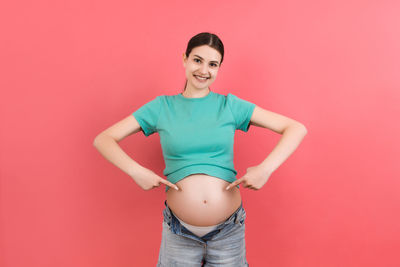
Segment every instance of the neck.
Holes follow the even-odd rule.
[[[209,88],[201,89],[196,89],[192,90],[188,88],[186,88],[182,94],[183,96],[188,97],[203,97],[207,95],[211,90]]]

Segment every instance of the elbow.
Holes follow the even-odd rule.
[[[96,136],[93,141],[93,146],[97,148],[97,147],[100,141],[101,142],[100,138],[101,139],[102,138],[102,134],[100,134]]]
[[[97,148],[100,144],[106,140],[110,139],[115,141],[118,142],[115,139],[105,133],[101,133],[99,134],[94,138],[93,142],[93,146]]]
[[[300,123],[299,126],[303,131],[304,133],[305,136],[308,132],[307,128],[305,127],[306,126]]]
[[[306,127],[301,123],[297,122],[291,125],[292,126],[287,127],[287,129],[290,128],[294,128],[298,130],[299,131],[303,132],[304,135],[306,135],[308,131]]]
[[[93,146],[96,147],[97,147],[98,137],[99,136],[96,136],[93,141]]]

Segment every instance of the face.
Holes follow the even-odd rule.
[[[183,64],[185,68],[186,72],[187,81],[187,88],[200,89],[207,89],[213,82],[216,79],[218,71],[220,67],[220,61],[222,57],[220,53],[215,49],[207,45],[204,45],[193,48],[188,58],[186,56],[184,52],[183,59]],[[205,79],[200,78],[205,76]]]

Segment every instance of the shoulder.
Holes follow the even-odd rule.
[[[227,94],[223,94],[215,92],[213,92],[213,95],[218,99],[220,99],[227,100],[229,93]]]
[[[237,95],[230,93],[229,92],[226,96],[226,101],[232,106],[254,106],[255,104],[250,101],[245,99],[245,98],[237,96]]]
[[[158,104],[159,105],[163,104],[166,101],[168,96],[166,95],[157,95],[159,96],[155,96],[152,100],[152,102],[154,102]]]
[[[177,94],[173,95],[169,95],[163,94],[164,95],[160,95],[156,97],[161,101],[170,101],[176,98],[177,96]]]

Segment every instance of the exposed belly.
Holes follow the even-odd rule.
[[[207,226],[219,224],[231,216],[239,207],[241,203],[241,197],[239,189],[235,186],[229,190],[224,190],[230,183],[222,179],[204,174],[191,174],[175,184],[181,189],[178,191],[172,188],[171,188],[166,192],[167,196],[167,204],[174,214],[186,223],[197,226]]]

